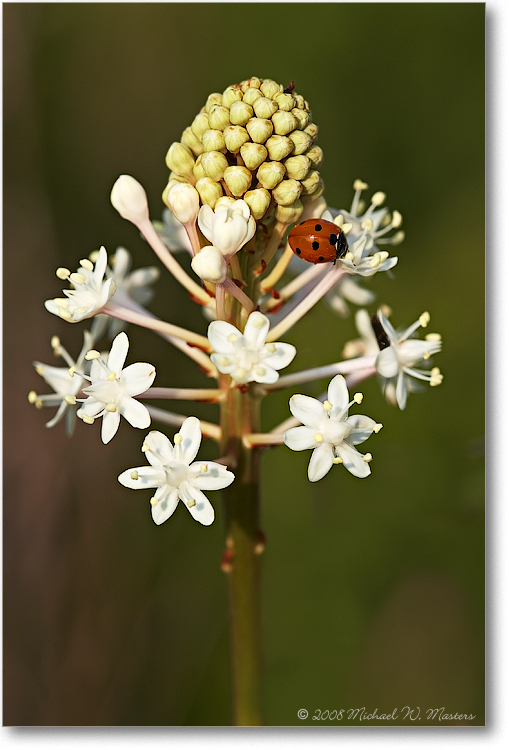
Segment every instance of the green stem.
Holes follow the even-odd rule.
[[[247,449],[242,442],[242,435],[257,431],[259,427],[259,401],[247,392],[243,393],[238,389],[228,389],[227,397],[222,406],[221,422],[223,438],[223,451],[235,464],[236,481],[224,493],[227,549],[234,554],[228,575],[230,620],[233,709],[233,723],[238,726],[262,726],[261,705],[261,685],[262,667],[261,644],[260,569],[260,556],[255,549],[259,540],[259,469],[260,449]]]

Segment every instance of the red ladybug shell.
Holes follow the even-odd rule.
[[[344,257],[348,249],[348,245],[344,233],[335,223],[319,219],[308,219],[294,227],[289,234],[288,241],[292,250],[298,257],[315,264],[331,262],[335,263],[338,258]]]

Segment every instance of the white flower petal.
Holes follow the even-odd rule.
[[[238,366],[236,360],[232,360],[228,355],[222,354],[211,354],[210,356],[211,360],[222,374],[231,374]],[[228,363],[225,366],[225,357]]]
[[[113,438],[117,431],[120,423],[120,414],[118,410],[114,412],[105,412],[102,419],[101,438],[103,443],[106,444]]]
[[[190,465],[190,472],[194,475],[192,482],[194,486],[201,490],[217,490],[222,489],[230,485],[235,480],[235,475],[222,465],[211,461],[199,461]],[[201,471],[206,465],[207,471]]]
[[[64,400],[62,400],[53,418],[48,421],[45,425],[47,428],[51,428],[57,424],[61,420],[69,406]]]
[[[327,443],[323,443],[313,450],[308,468],[308,477],[311,482],[316,482],[323,478],[329,471],[333,464],[333,460],[334,456],[332,446]]]
[[[263,362],[277,370],[287,367],[293,360],[296,354],[296,349],[293,345],[280,342],[275,343],[276,351],[263,358]]]
[[[228,336],[236,336],[238,341],[242,335],[239,330],[229,323],[222,321],[212,321],[209,326],[207,335],[212,348],[215,352],[227,354],[233,354],[235,350],[234,342],[228,341]]]
[[[246,345],[249,349],[258,350],[263,347],[270,327],[270,321],[266,316],[256,310],[250,314],[246,323],[244,331],[244,337]]]
[[[416,363],[422,359],[426,353],[433,354],[438,353],[441,349],[442,345],[442,341],[434,342],[429,342],[424,340],[414,339],[410,339],[398,346],[398,358],[402,365],[406,365],[408,366]]]
[[[315,437],[316,432],[316,428],[304,426],[300,426],[287,430],[284,434],[284,442],[286,446],[295,451],[299,451],[316,448],[316,443]]]
[[[354,448],[345,443],[343,443],[336,447],[336,454],[343,460],[343,464],[348,471],[354,476],[361,478],[367,477],[371,472],[369,463],[364,461],[362,455]]]
[[[407,400],[407,391],[405,377],[403,371],[399,372],[396,387],[396,397],[397,403],[400,409],[403,410],[405,409]]]
[[[395,350],[393,346],[391,346],[381,350],[376,359],[375,364],[376,369],[380,375],[385,378],[391,378],[396,376],[399,370],[399,361]]]
[[[251,370],[249,378],[247,382],[253,382],[271,384],[276,382],[279,378],[279,373],[274,369],[268,365],[265,360],[262,365],[255,365]]]
[[[114,276],[117,281],[124,278],[130,270],[131,264],[131,256],[128,250],[123,247],[118,247],[113,257],[114,261],[112,264]]]
[[[377,312],[377,316],[388,337],[392,343],[396,342],[398,339],[398,335],[394,328],[388,319],[384,314],[380,308]]]
[[[111,349],[108,357],[107,364],[109,370],[119,375],[122,370],[129,348],[129,340],[127,335],[124,331],[117,335],[117,336],[112,343]]]
[[[122,415],[134,428],[145,429],[150,426],[151,420],[150,414],[146,406],[138,401],[129,396],[124,396],[119,406],[119,410]]]
[[[149,447],[145,454],[147,459],[152,466],[157,467],[163,466],[173,460],[174,453],[172,445],[168,437],[159,431],[153,430],[144,438],[144,444]]]
[[[372,419],[364,415],[359,415],[357,414],[350,417],[345,421],[353,428],[348,438],[348,442],[354,445],[360,444],[370,437],[377,423]]]
[[[366,354],[378,354],[379,350],[378,342],[371,323],[371,318],[366,310],[357,310],[355,317],[355,322],[358,331],[366,345]]]
[[[82,404],[77,413],[78,417],[82,417],[83,414],[95,418],[104,408],[104,404],[98,401],[94,398],[90,396]]]
[[[93,273],[94,280],[98,285],[101,283],[105,273],[107,265],[107,254],[106,250],[104,246],[102,246],[99,251],[97,259]]]
[[[183,440],[180,446],[185,461],[189,464],[194,460],[198,452],[201,443],[202,437],[200,426],[200,420],[192,416],[185,420],[179,430],[179,434],[182,436]]]
[[[121,372],[120,383],[124,388],[126,393],[130,396],[141,394],[150,388],[156,376],[156,372],[153,365],[139,362],[130,365]]]
[[[156,505],[151,507],[152,518],[157,525],[160,525],[166,521],[174,512],[178,504],[179,498],[179,493],[177,489],[173,489],[167,486],[165,486],[153,496],[158,498],[158,502]]]
[[[160,468],[149,466],[144,466],[128,469],[118,476],[118,480],[122,485],[131,489],[144,489],[160,487],[165,483],[165,472]],[[133,480],[133,475],[138,477]]]
[[[179,488],[179,493],[187,508],[195,520],[199,521],[202,525],[209,526],[214,520],[215,516],[214,509],[207,497],[197,488],[193,486],[189,481],[183,481]]]
[[[213,239],[214,213],[213,209],[209,205],[205,205],[201,207],[198,216],[198,224],[201,231],[206,238],[209,242],[213,243]]]
[[[346,408],[349,402],[349,394],[345,379],[342,375],[338,374],[331,381],[328,387],[327,396],[328,401],[333,405],[335,411],[340,411]]]
[[[295,417],[305,425],[311,427],[318,428],[324,413],[323,403],[318,400],[311,397],[299,394],[296,394],[290,398],[289,407],[292,414]]]

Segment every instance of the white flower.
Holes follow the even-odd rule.
[[[163,222],[153,221],[153,225],[158,235],[170,252],[174,253],[185,252],[192,254],[192,247],[186,231],[183,225],[179,223],[167,207],[163,212],[162,216]]]
[[[191,265],[197,276],[203,280],[213,283],[220,284],[225,281],[228,271],[227,261],[221,252],[215,247],[211,245],[203,247],[192,259]]]
[[[46,427],[51,428],[65,417],[67,434],[71,435],[74,427],[76,396],[81,389],[84,379],[77,374],[73,377],[69,372],[77,369],[81,369],[85,363],[84,358],[86,353],[92,345],[92,338],[89,332],[85,330],[83,347],[76,361],[72,359],[66,349],[62,346],[58,337],[54,336],[51,342],[55,356],[61,357],[66,363],[67,367],[55,367],[37,361],[33,363],[37,373],[44,379],[53,390],[53,394],[42,395],[36,394],[34,390],[29,393],[29,401],[39,408],[46,406],[58,406],[57,410],[53,418],[46,423]]]
[[[69,322],[77,322],[95,315],[100,312],[115,292],[115,284],[112,278],[104,280],[107,264],[107,254],[105,248],[101,246],[95,265],[88,259],[80,260],[80,266],[75,274],[64,268],[57,269],[57,276],[61,279],[68,279],[75,289],[63,290],[66,298],[57,298],[45,301],[45,306],[47,310]]]
[[[102,360],[98,352],[89,352],[86,357],[93,359],[89,377],[85,378],[91,381],[91,385],[82,390],[88,397],[76,414],[87,423],[91,423],[98,417],[103,417],[101,436],[103,443],[108,443],[118,430],[121,414],[134,427],[144,429],[150,425],[151,420],[148,408],[131,397],[146,391],[152,384],[156,375],[154,366],[147,363],[136,363],[123,368],[129,346],[127,334],[121,332],[113,341],[107,361]]]
[[[427,360],[433,355],[441,351],[442,346],[441,335],[433,333],[427,335],[425,340],[411,338],[419,327],[427,327],[430,319],[429,313],[423,313],[416,322],[404,331],[397,332],[380,309],[378,315],[378,320],[382,330],[377,334],[380,349],[375,364],[377,371],[382,378],[385,395],[390,402],[402,409],[406,406],[407,396],[409,391],[419,390],[419,381],[429,382],[432,387],[441,384],[443,378],[438,367],[434,367],[430,370],[424,370],[414,366],[419,363]]]
[[[149,213],[146,193],[143,187],[136,179],[129,175],[121,175],[116,181],[112,189],[110,198],[112,204],[122,217],[137,225],[149,219]]]
[[[172,515],[181,499],[195,520],[208,527],[214,520],[214,509],[202,490],[218,490],[229,486],[235,479],[235,475],[220,464],[209,461],[194,461],[199,449],[201,441],[200,421],[195,417],[189,417],[183,423],[174,440],[175,445],[161,432],[153,431],[148,434],[142,447],[150,465],[126,470],[117,479],[124,486],[134,489],[158,488],[151,500],[152,516],[155,523],[160,525]]]
[[[353,357],[366,356],[372,356],[376,358],[380,352],[380,346],[373,328],[372,319],[367,311],[363,309],[357,311],[355,315],[355,323],[361,338],[348,341],[343,348],[343,358],[348,359]]]
[[[220,372],[231,375],[237,384],[245,384],[252,381],[260,383],[275,383],[279,377],[277,370],[281,369],[289,365],[295,356],[297,350],[293,345],[279,342],[265,344],[270,326],[269,318],[259,312],[255,311],[249,315],[243,334],[231,324],[224,321],[213,321],[208,327],[208,338],[214,352],[210,357]]]
[[[198,225],[203,234],[213,246],[220,250],[227,259],[239,251],[254,235],[256,228],[256,223],[250,212],[248,204],[242,200],[236,200],[228,205],[222,204],[214,210],[208,205],[201,206],[198,216]]]
[[[348,410],[351,405],[362,401],[362,395],[358,394],[350,401],[345,379],[342,375],[336,375],[330,383],[325,403],[304,395],[293,395],[289,403],[291,413],[304,424],[287,430],[284,435],[284,442],[291,449],[297,451],[313,449],[308,469],[308,477],[310,481],[315,482],[323,478],[334,464],[343,463],[346,469],[356,477],[366,477],[371,473],[369,465],[371,454],[360,454],[354,446],[363,442],[374,432],[378,432],[382,426],[367,416],[362,415],[348,416]]]
[[[353,201],[350,210],[338,210],[329,207],[321,216],[324,220],[331,221],[341,227],[345,226],[349,247],[345,257],[337,259],[349,273],[367,277],[379,272],[386,271],[394,267],[398,261],[398,257],[390,257],[388,252],[379,248],[380,245],[398,245],[404,238],[404,233],[399,231],[389,237],[388,233],[400,226],[402,221],[402,216],[398,211],[394,211],[391,216],[388,207],[381,207],[386,197],[384,193],[378,191],[372,196],[371,203],[365,212],[360,198],[362,191],[369,186],[357,179],[354,184],[355,192]]]
[[[152,286],[159,278],[160,272],[157,267],[149,266],[130,271],[132,260],[130,252],[125,247],[118,247],[114,255],[110,257],[109,263],[111,267],[107,267],[106,272],[107,277],[113,279],[115,290],[115,302],[125,307],[133,307],[133,301],[139,305],[146,306],[153,299],[154,293]],[[119,332],[126,329],[128,325],[125,321],[105,315],[99,315],[95,318],[92,332],[96,339],[100,338],[108,327],[108,336],[113,339]]]

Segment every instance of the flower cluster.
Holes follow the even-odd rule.
[[[348,391],[369,377],[377,376],[387,399],[404,410],[408,395],[424,382],[436,386],[443,380],[438,367],[429,367],[431,358],[442,349],[438,333],[416,338],[417,329],[429,325],[429,313],[423,313],[415,324],[400,332],[391,327],[385,307],[372,316],[364,308],[356,313],[360,339],[346,343],[343,360],[281,375],[297,356],[297,349],[281,339],[322,299],[343,316],[351,303],[370,306],[376,296],[358,283],[393,268],[398,261],[385,249],[403,241],[401,213],[385,208],[385,194],[377,191],[365,205],[361,196],[367,185],[356,179],[350,210],[328,208],[319,169],[324,154],[315,143],[318,131],[307,101],[290,86],[254,77],[209,96],[204,107],[167,153],[166,162],[171,171],[162,197],[166,206],[162,222],[151,222],[145,189],[133,176],[120,175],[111,192],[111,202],[123,218],[133,223],[166,269],[205,312],[202,333],[160,319],[147,310],[160,269],[156,266],[131,270],[131,255],[121,246],[109,260],[104,247],[81,260],[77,272],[57,268],[57,277],[70,283],[62,298],[46,300],[46,309],[68,323],[94,318],[75,361],[55,336],[52,340],[53,353],[65,361],[66,368],[35,363],[36,371],[55,392],[42,396],[31,390],[28,400],[37,407],[57,406],[48,428],[65,418],[69,435],[78,416],[87,425],[101,419],[101,442],[108,443],[118,431],[122,417],[134,428],[146,430],[155,421],[178,430],[171,441],[162,431],[150,430],[141,447],[150,465],[124,470],[117,479],[127,488],[155,490],[150,501],[152,517],[158,526],[173,515],[180,499],[195,520],[208,527],[214,520],[214,509],[203,491],[229,488],[238,469],[243,477],[253,471],[250,456],[266,447],[284,444],[293,451],[312,450],[307,476],[312,483],[321,480],[334,465],[341,464],[355,477],[368,477],[372,456],[356,448],[383,426],[367,416],[348,413],[363,397],[357,391],[351,400]],[[156,366],[141,361],[125,366],[129,347],[126,325],[136,325],[152,330],[195,362],[216,387],[188,388],[154,385]],[[296,223],[308,219],[331,223],[323,241],[345,240],[332,263],[298,261],[287,237]],[[327,393],[318,400],[297,392],[289,398],[290,419],[266,432],[259,432],[261,399],[280,389],[299,387],[321,378],[330,380]],[[155,399],[217,403],[220,408],[217,422],[208,422],[143,403]],[[218,442],[218,461],[195,460],[203,435]],[[179,250],[191,257],[191,273],[177,257]],[[99,343],[106,333],[113,340],[109,351],[103,352]]]

